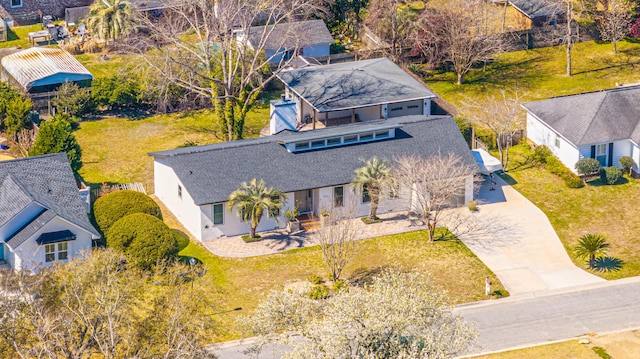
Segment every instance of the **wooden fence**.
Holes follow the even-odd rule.
[[[112,185],[104,184],[100,187],[91,189],[91,194],[90,198],[92,203],[98,198],[111,192],[122,190],[130,190],[140,192],[146,194],[146,191],[143,184],[138,182],[123,184],[116,184]]]

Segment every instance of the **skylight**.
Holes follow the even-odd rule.
[[[279,143],[284,145],[288,151],[293,153],[332,147],[336,147],[358,143],[363,143],[386,139],[395,137],[395,130],[402,125],[388,125],[386,126],[371,126],[371,127],[337,133],[316,133],[305,136],[296,136],[297,138],[288,139],[284,141],[279,141]]]

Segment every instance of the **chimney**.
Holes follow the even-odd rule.
[[[286,102],[286,99],[285,94],[281,94],[281,101]]]

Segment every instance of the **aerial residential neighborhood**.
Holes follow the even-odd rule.
[[[640,248],[637,243],[640,159],[638,109],[640,94],[640,3],[634,0],[581,2],[566,0],[374,0],[340,1],[110,0],[82,1],[4,0],[0,7],[0,358],[529,358],[637,358],[640,354]]]

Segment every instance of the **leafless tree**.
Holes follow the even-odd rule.
[[[628,32],[628,28],[632,20],[632,16],[633,4],[628,0],[605,0],[602,5],[603,10],[599,19],[598,26],[602,39],[613,43],[613,51],[615,55],[617,52],[617,42],[623,39]]]
[[[301,33],[300,25],[292,25],[283,30],[275,25],[305,19],[320,10],[319,0],[264,0],[257,2],[250,0],[183,0],[180,5],[164,11],[160,18],[146,15],[138,16],[138,36],[132,48],[139,52],[150,67],[173,84],[211,100],[219,122],[220,137],[226,140],[242,139],[246,114],[251,109],[264,86],[300,51]],[[282,50],[266,56],[264,51],[268,48]],[[251,29],[256,24],[268,25]]]
[[[496,54],[504,50],[503,38],[500,33],[498,14],[489,2],[482,0],[449,0],[435,2],[432,9],[423,12],[419,18],[417,26],[422,37],[421,41],[427,42],[420,47],[430,49],[430,44],[437,43],[437,49],[443,49],[444,60],[450,63],[457,75],[457,83],[462,85],[465,76],[474,65],[488,60]]]
[[[401,0],[371,0],[367,9],[367,14],[363,22],[368,28],[374,32],[377,36],[388,44],[385,52],[393,61],[398,62],[402,60],[404,51],[407,47],[412,47],[414,40],[413,36],[415,32],[415,21],[418,15],[418,11],[414,11]]]
[[[455,154],[439,154],[425,158],[414,155],[400,157],[395,160],[395,173],[401,188],[408,188],[412,191],[399,191],[409,203],[412,209],[419,214],[427,225],[430,243],[435,239],[435,231],[443,215],[445,209],[451,207],[453,201],[456,197],[464,196],[467,184],[467,179],[475,173],[475,163],[468,163]]]
[[[29,151],[35,142],[38,132],[38,127],[33,125],[33,128],[21,130],[21,131],[17,133],[16,138],[16,143],[18,146],[22,155],[26,157]]]
[[[350,205],[346,207],[335,207],[328,211],[329,217],[325,220],[328,224],[321,227],[317,231],[313,236],[314,241],[321,246],[324,262],[331,275],[333,281],[339,280],[344,267],[352,260],[355,253],[355,245],[354,241],[360,233],[359,228],[353,224],[351,220],[355,217],[355,205]]]
[[[463,115],[470,120],[474,125],[486,127],[496,136],[496,144],[500,154],[500,158],[503,166],[506,170],[509,159],[509,149],[513,141],[514,136],[517,131],[523,129],[525,125],[524,113],[520,106],[522,102],[521,97],[518,91],[509,92],[502,90],[499,95],[494,95],[487,97],[480,101],[469,98],[462,102],[460,108]]]

